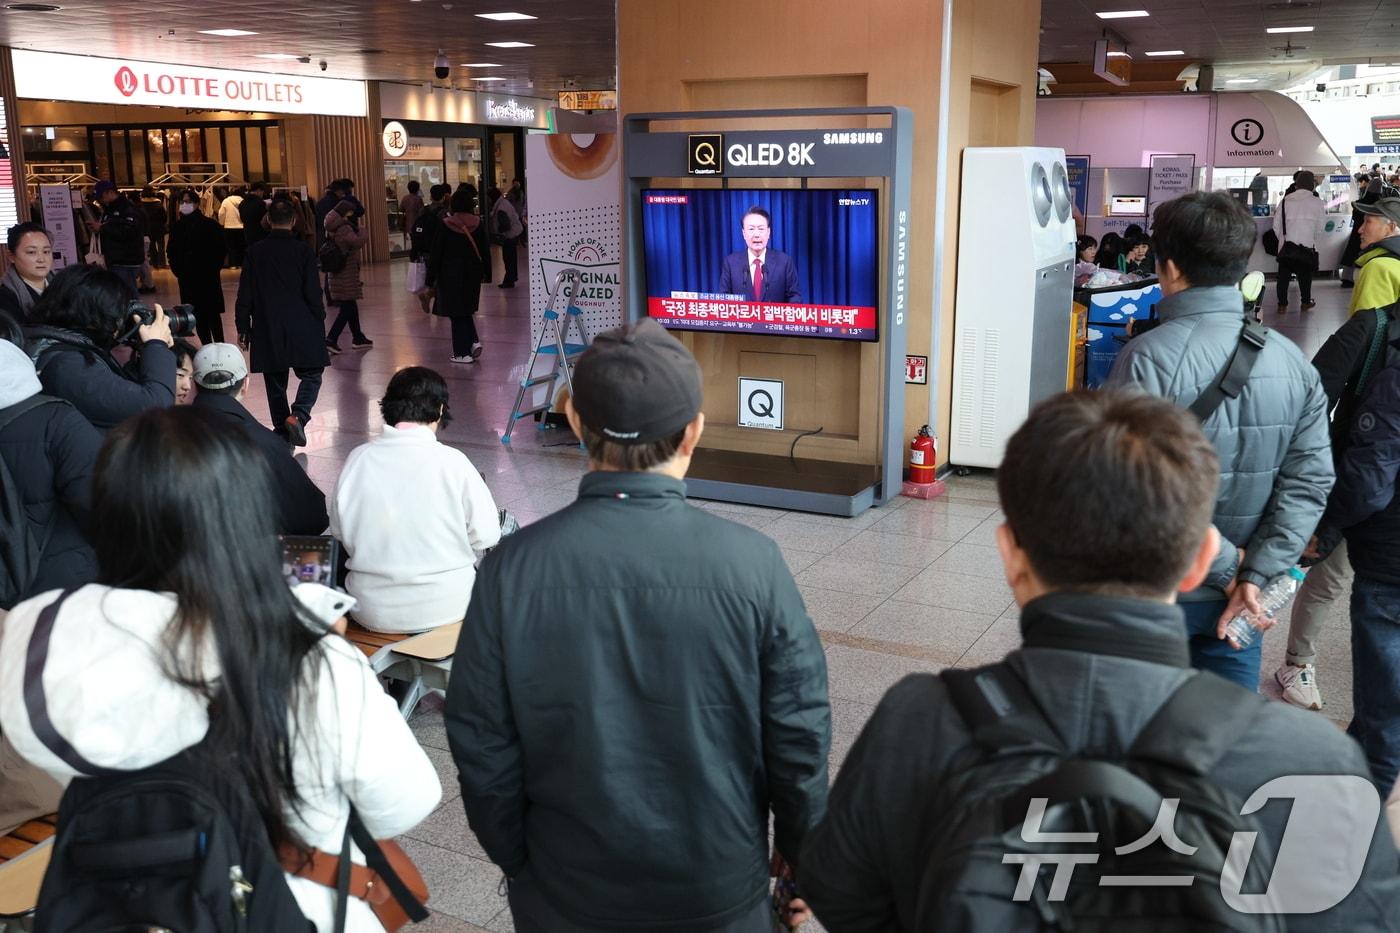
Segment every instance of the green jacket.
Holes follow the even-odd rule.
[[[655,474],[594,472],[582,478],[578,502],[506,539],[481,565],[454,660],[445,715],[449,742],[458,767],[469,824],[488,855],[512,878],[527,870],[552,907],[577,924],[602,930],[712,930],[753,908],[768,891],[768,812],[773,812],[776,848],[793,859],[826,806],[830,721],[824,652],[777,544],[762,534],[686,504],[684,483]]]
[[[1359,270],[1356,276],[1350,308],[1352,315],[1358,311],[1389,307],[1400,300],[1400,258],[1380,244],[1363,253],[1356,261]],[[1391,238],[1385,242],[1389,244],[1400,238]]]

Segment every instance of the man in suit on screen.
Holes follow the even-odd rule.
[[[723,262],[719,293],[729,295],[743,295],[747,299],[772,303],[800,304],[802,301],[795,264],[789,255],[768,248],[772,230],[770,214],[763,207],[753,206],[742,217],[741,228],[746,249],[729,254]]]

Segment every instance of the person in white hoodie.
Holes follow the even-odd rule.
[[[499,543],[500,515],[485,481],[464,453],[438,441],[438,432],[450,422],[448,387],[440,374],[425,367],[408,367],[394,374],[380,403],[384,424],[382,435],[350,452],[330,502],[330,533],[341,542],[347,555],[346,589],[359,601],[353,618],[367,629],[387,633],[420,632],[463,620],[475,579],[476,556]]]
[[[107,436],[94,482],[93,534],[99,570],[98,582],[70,591],[51,591],[16,605],[0,633],[0,729],[19,754],[66,785],[77,773],[37,736],[25,705],[26,654],[41,613],[58,599],[40,682],[52,725],[78,756],[97,767],[125,771],[145,769],[196,745],[219,761],[231,761],[262,816],[273,845],[339,855],[352,804],[373,837],[392,838],[414,827],[437,806],[442,792],[435,770],[359,652],[303,608],[282,579],[270,481],[255,446],[237,428],[193,407],[150,410],[125,422]],[[308,879],[288,875],[292,894],[320,933],[333,930],[336,892]],[[345,930],[355,933],[380,933],[384,929],[365,900],[350,899]]]

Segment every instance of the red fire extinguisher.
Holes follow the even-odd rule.
[[[928,425],[923,425],[916,436],[912,441],[910,447],[910,471],[909,480],[914,483],[925,484],[934,482],[936,461],[936,439],[932,436]]]

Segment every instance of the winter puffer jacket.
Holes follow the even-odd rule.
[[[61,401],[38,406],[20,415],[0,430],[0,457],[19,490],[29,523],[43,545],[37,575],[20,599],[53,589],[79,586],[97,579],[96,556],[84,533],[90,502],[90,488],[95,463],[103,436],[72,406]],[[30,360],[19,347],[0,339],[0,412],[40,393],[41,388]]]
[[[1206,585],[1184,599],[1219,599],[1237,568],[1236,546],[1246,551],[1238,579],[1261,586],[1295,565],[1322,515],[1334,480],[1327,415],[1328,405],[1316,370],[1293,342],[1281,334],[1271,333],[1239,398],[1226,400],[1201,426],[1219,455],[1222,473],[1213,522],[1225,540]],[[1110,387],[1136,386],[1186,407],[1216,381],[1236,349],[1243,324],[1243,300],[1238,290],[1228,286],[1191,288],[1165,298],[1156,306],[1163,324],[1129,343],[1119,356],[1106,384]]]
[[[166,407],[174,404],[176,361],[173,351],[162,340],[147,341],[140,349],[139,356],[126,367],[119,365],[107,350],[97,347],[87,336],[68,329],[44,325],[26,329],[27,351],[37,370],[45,393],[67,400],[99,430],[108,430],[132,415],[153,407]]]
[[[346,255],[346,263],[341,271],[330,274],[328,286],[331,301],[357,300],[363,296],[363,284],[360,278],[361,252],[369,237],[368,232],[357,227],[338,212],[333,211],[326,216],[325,225],[326,234]]]

